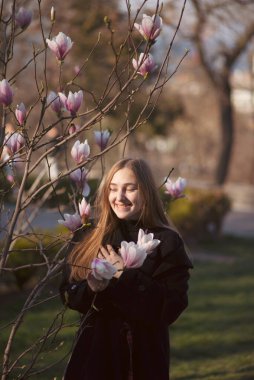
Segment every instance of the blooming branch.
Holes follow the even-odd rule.
[[[149,253],[155,249],[160,243],[160,240],[152,238],[154,237],[154,234],[152,233],[147,234],[141,229],[140,228],[138,235],[138,239],[137,244],[140,248],[144,248],[147,253]]]
[[[154,15],[151,17],[145,14],[143,14],[143,18],[141,24],[135,23],[134,26],[140,33],[144,38],[146,40],[155,42],[156,39],[159,35],[162,29],[162,23],[163,25],[162,18],[158,15]]]
[[[78,206],[79,206],[79,211],[81,219],[83,223],[84,224],[85,224],[87,219],[90,217],[91,213],[91,205],[88,203],[87,203],[85,198],[83,198],[81,202],[80,202]]]
[[[102,259],[94,258],[91,264],[92,274],[97,280],[110,280],[114,276],[117,271],[117,270],[114,265],[113,265],[106,260],[104,259]]]
[[[50,39],[46,39],[48,46],[51,50],[56,56],[59,61],[63,61],[67,54],[68,54],[72,47],[73,43],[70,38],[63,33],[59,31],[58,35],[51,40]]]
[[[165,192],[165,193],[170,195],[172,198],[176,199],[185,197],[185,194],[182,192],[185,190],[187,182],[186,179],[180,177],[174,182],[169,179],[168,178],[165,184],[166,189]]]
[[[80,107],[82,103],[83,99],[83,93],[80,89],[80,91],[73,93],[70,91],[67,98],[64,93],[59,92],[59,94],[58,94],[62,103],[66,109],[70,112],[72,116],[76,116],[76,114]]]
[[[138,234],[138,239],[137,243],[124,241],[121,243],[121,247],[119,251],[122,258],[123,258],[124,263],[125,268],[137,268],[142,266],[148,254],[158,246],[161,241],[157,239],[153,239],[154,235],[153,233],[146,234],[141,228]]]
[[[32,15],[33,15],[31,10],[28,10],[23,7],[20,7],[16,15],[15,16],[15,21],[16,25],[17,25],[23,30],[27,28],[30,24],[32,20]]]
[[[65,108],[64,104],[62,103],[60,98],[58,94],[57,94],[53,91],[51,91],[48,96],[47,99],[47,104],[51,106],[51,108],[55,113],[59,114],[62,109]]]
[[[7,80],[6,79],[2,79],[4,80],[0,81],[0,104],[2,104],[6,106],[8,106],[12,103],[13,97],[13,92]]]
[[[16,117],[20,125],[23,125],[25,121],[26,117],[26,109],[24,104],[22,103],[19,104],[21,105],[17,105],[15,112]]]
[[[58,220],[58,223],[63,225],[69,229],[69,230],[73,232],[82,226],[82,223],[80,215],[77,213],[76,213],[72,215],[70,214],[64,214],[64,220]]]
[[[70,176],[71,180],[75,182],[78,188],[82,193],[83,196],[86,197],[90,194],[90,187],[87,182],[86,178],[87,172],[83,169],[79,168],[70,173]]]
[[[86,160],[90,153],[90,147],[86,139],[83,144],[78,140],[75,142],[71,150],[71,154],[72,158],[76,161],[77,165]]]
[[[97,145],[98,145],[101,150],[101,151],[105,149],[108,143],[110,136],[110,132],[107,130],[103,130],[105,131],[94,131],[95,140]]]
[[[152,73],[157,67],[151,54],[149,53],[145,55],[144,53],[140,53],[140,55],[138,61],[137,60],[133,58],[132,63],[135,70],[137,70],[137,73],[141,75],[145,78],[147,77],[147,75]]]
[[[7,134],[5,138],[5,144],[9,153],[14,155],[15,154],[23,147],[25,143],[25,139],[24,138],[20,133],[16,132],[12,134]]]
[[[72,123],[69,128],[68,131],[71,136],[73,134],[80,130],[81,126],[76,124]]]
[[[129,242],[123,241],[122,243],[121,241],[121,246],[119,251],[124,263],[124,267],[129,268],[136,268],[141,267],[143,263],[147,256],[147,253],[144,248],[139,246],[133,242]]]

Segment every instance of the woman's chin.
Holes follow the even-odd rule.
[[[115,212],[116,216],[120,219],[129,219],[131,216],[129,213],[125,212]]]

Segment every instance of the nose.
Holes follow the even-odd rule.
[[[125,197],[124,193],[122,189],[119,189],[116,195],[117,202],[118,201],[120,201],[125,199]]]

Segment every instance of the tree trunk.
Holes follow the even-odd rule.
[[[228,174],[230,163],[233,144],[234,138],[234,129],[233,110],[231,102],[231,90],[229,80],[229,76],[225,79],[224,77],[223,83],[220,83],[220,88],[217,89],[219,96],[219,101],[220,119],[222,135],[221,142],[221,148],[217,165],[216,172],[216,183],[220,185],[224,184],[226,180]]]

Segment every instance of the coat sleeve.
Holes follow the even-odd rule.
[[[139,269],[129,269],[124,271],[117,282],[109,290],[111,294],[112,301],[130,321],[138,321],[149,324],[164,323],[170,325],[176,320],[188,304],[188,298],[187,293],[188,289],[189,271],[191,264],[188,260],[182,241],[179,239],[176,247],[172,250],[162,252],[162,257],[159,264],[151,275],[147,269],[152,266],[151,262],[152,258],[148,256],[143,266]]]
[[[94,295],[93,291],[89,287],[86,280],[80,281],[69,281],[69,274],[70,272],[68,264],[65,264],[63,271],[63,276],[62,281],[59,288],[61,299],[64,305],[65,305],[72,309],[84,314],[90,309]]]
[[[108,293],[107,289],[101,292],[97,293],[93,292],[89,286],[87,280],[77,281],[70,281],[69,278],[70,269],[67,263],[63,271],[63,276],[62,281],[59,288],[60,294],[61,299],[64,305],[85,315],[92,306],[96,311],[104,310],[103,309],[110,304],[110,300],[108,297]],[[114,284],[117,280],[113,278],[110,282],[109,287],[114,286]]]

